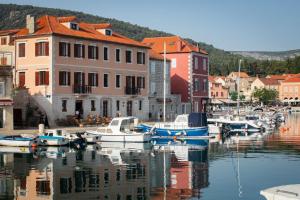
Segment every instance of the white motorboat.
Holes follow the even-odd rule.
[[[113,118],[113,119],[108,126],[109,127],[103,127],[99,128],[95,131],[86,131],[86,134],[92,134],[97,135],[101,138],[99,138],[100,142],[150,142],[151,138],[151,134],[148,132],[145,133],[135,128],[137,124],[138,119],[134,117],[116,117],[118,118]]]
[[[86,139],[87,143],[91,144],[95,143],[100,142],[100,137],[99,135],[88,132],[83,132],[85,133],[81,134],[82,137]]]
[[[41,143],[39,138],[36,138],[24,137],[20,135],[12,135],[10,136],[5,136],[0,138],[0,145],[3,146],[9,146],[20,147],[24,147],[37,146],[41,144]]]
[[[300,200],[300,184],[295,184],[293,185],[286,185],[269,188],[261,191],[260,194],[266,198],[268,200]]]

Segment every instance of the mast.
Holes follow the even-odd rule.
[[[241,64],[242,60],[240,58],[239,63],[238,75],[237,88],[238,91],[237,92],[237,107],[238,117],[240,114],[240,72]]]
[[[163,82],[164,80],[163,85],[163,120],[165,123],[166,119],[166,42],[164,42],[164,59],[163,74]]]

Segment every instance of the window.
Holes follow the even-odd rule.
[[[7,45],[7,37],[1,37],[1,45]]]
[[[0,64],[3,65],[7,65],[7,57],[3,56],[2,58],[1,56]]]
[[[19,87],[25,87],[25,72],[19,72]]]
[[[153,74],[154,75],[156,70],[156,68],[155,70],[156,66],[154,61],[152,61],[150,65],[150,70],[152,75]]]
[[[4,82],[0,82],[0,97],[4,97],[5,95],[5,83]]]
[[[60,71],[59,74],[59,85],[62,86],[70,86],[70,82],[71,78],[70,79],[71,74],[70,72],[64,71]]]
[[[199,79],[197,78],[195,78],[194,83],[194,91],[197,91],[195,92],[199,91],[200,86],[199,85]]]
[[[59,42],[59,56],[70,57],[71,55],[70,56],[71,52],[70,47],[70,43],[63,42]]]
[[[207,62],[205,58],[203,60],[203,70],[206,70],[207,66]]]
[[[216,92],[216,96],[218,97],[218,92]]]
[[[139,110],[142,110],[142,100],[139,100]]]
[[[18,53],[19,57],[25,57],[26,53],[25,55],[25,43],[19,43],[18,46]]]
[[[79,58],[84,58],[85,56],[85,45],[79,44],[74,44],[74,57]]]
[[[91,100],[91,111],[96,111],[95,104],[95,100]]]
[[[121,86],[121,75],[116,75],[116,88],[120,88]]]
[[[0,108],[0,128],[4,128],[4,109],[2,108]]]
[[[106,87],[108,87],[109,83],[108,85],[108,74],[104,74],[103,82],[103,86]]]
[[[145,64],[145,53],[143,52],[137,52],[137,64]]]
[[[70,23],[70,28],[74,30],[78,30],[78,24],[74,23]]]
[[[91,59],[98,59],[98,47],[96,46],[88,46],[88,58]]]
[[[119,111],[120,109],[120,101],[118,99],[116,102],[116,110]]]
[[[115,54],[116,53],[115,55],[116,57],[115,56],[116,62],[120,62],[120,52],[121,50],[120,49],[116,49],[116,50]]]
[[[85,73],[81,72],[74,72],[74,85],[77,86],[81,86],[85,85]]]
[[[195,57],[194,60],[194,68],[197,69],[198,69],[198,57]]]
[[[108,29],[105,30],[105,35],[111,36],[112,34],[112,30]]]
[[[172,68],[176,68],[176,58],[172,58],[171,61],[171,66]]]
[[[224,95],[224,93],[222,91],[221,94],[222,98]]]
[[[203,79],[203,91],[207,91],[208,85],[207,79]],[[199,87],[200,89],[200,86]]]
[[[62,112],[67,112],[67,100],[62,100]]]
[[[126,63],[132,63],[132,51],[130,50],[126,50]]]
[[[90,86],[97,87],[98,85],[98,73],[88,73],[88,85]]]
[[[182,107],[182,114],[185,114],[185,104],[183,104]]]
[[[104,52],[103,50],[104,55],[102,56],[104,56],[103,59],[107,61],[109,58],[109,56],[108,47],[105,47],[103,48]]]
[[[49,72],[47,71],[37,71],[39,72],[35,72],[35,84],[36,86],[41,85],[49,85]]]
[[[155,82],[151,82],[150,89],[150,93],[153,94],[156,92],[156,83]]]
[[[139,88],[143,88],[144,90],[145,86],[145,77],[137,77],[137,87]]]
[[[38,180],[40,181],[36,181],[36,191],[37,195],[50,195],[50,190],[51,192],[50,185],[50,181],[48,180]]]
[[[49,42],[38,42],[36,43],[35,44],[35,56],[49,56]]]
[[[212,98],[214,95],[214,93],[212,91],[211,94]]]

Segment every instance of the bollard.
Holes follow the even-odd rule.
[[[39,134],[43,134],[45,130],[45,125],[43,124],[39,124],[38,129],[39,127]]]

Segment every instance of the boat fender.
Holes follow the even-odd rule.
[[[171,131],[169,130],[167,131],[169,135],[171,135]]]
[[[185,130],[182,131],[183,135],[185,135],[186,137],[187,134]]]
[[[36,148],[37,146],[37,144],[36,143],[32,143],[31,146],[32,148]]]
[[[176,135],[175,137],[174,135],[173,140],[176,141],[177,139]]]

